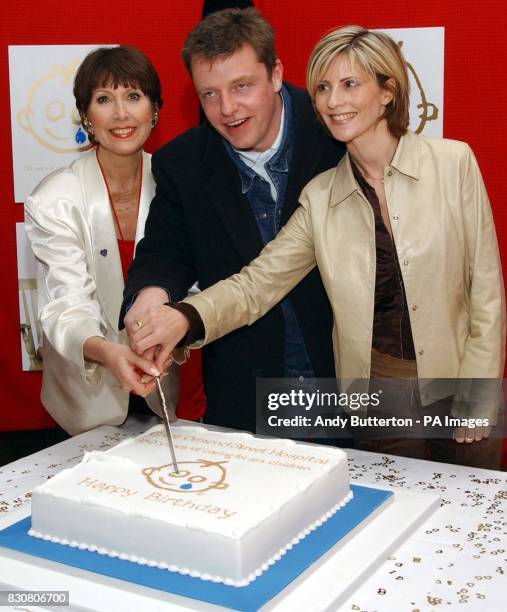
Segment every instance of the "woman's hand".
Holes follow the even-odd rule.
[[[86,359],[104,364],[113,374],[123,390],[145,397],[154,391],[155,387],[154,377],[160,375],[160,371],[153,362],[142,356],[138,355],[127,346],[122,344],[110,342],[97,336],[86,339],[83,347],[84,355]]]
[[[473,428],[458,427],[454,429],[453,436],[457,443],[469,443],[478,442],[482,439],[489,438],[491,431],[491,426],[477,426]]]

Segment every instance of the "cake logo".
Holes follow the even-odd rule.
[[[427,122],[436,121],[439,116],[439,110],[436,104],[428,101],[421,79],[412,64],[406,61],[407,70],[409,79],[410,91],[413,92],[410,98],[410,109],[411,127],[415,133],[419,134],[423,132]],[[404,41],[398,41],[398,45],[401,50]]]
[[[226,475],[226,471],[224,467],[225,461],[217,462],[206,460],[178,462],[179,473],[175,473],[173,464],[166,465],[155,467],[149,467],[142,470],[143,474],[151,485],[157,488],[168,490],[180,493],[202,493],[207,491],[225,489],[229,486],[225,481]]]
[[[80,62],[78,58],[66,66],[54,66],[45,74],[34,82],[29,90],[25,105],[17,114],[17,119],[20,127],[31,135],[39,144],[53,152],[60,153],[80,152],[88,149],[92,146],[80,125],[80,118],[74,102],[72,91],[73,80],[77,67]]]

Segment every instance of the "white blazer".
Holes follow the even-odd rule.
[[[74,435],[104,424],[120,425],[127,417],[129,394],[121,389],[111,373],[101,365],[85,362],[83,355],[83,342],[91,336],[101,336],[113,342],[126,342],[125,331],[118,332],[118,321],[124,285],[120,258],[108,193],[96,157],[95,150],[91,150],[69,166],[53,172],[40,182],[25,204],[25,226],[38,266],[37,278],[39,316],[44,339],[43,378],[41,400],[48,412],[67,432]],[[151,171],[151,156],[143,152],[142,185],[135,244],[143,237],[145,223],[155,186]]]

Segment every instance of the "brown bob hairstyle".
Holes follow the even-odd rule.
[[[76,72],[73,91],[76,101],[76,105],[82,121],[90,104],[93,92],[97,88],[111,86],[115,88],[119,86],[139,88],[150,100],[155,111],[162,108],[161,85],[157,72],[148,58],[139,50],[130,46],[119,46],[98,48],[87,55]]]

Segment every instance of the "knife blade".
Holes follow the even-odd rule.
[[[179,470],[174,447],[170,426],[170,422],[165,397],[160,381],[160,377],[155,377],[156,384],[161,401],[162,405],[163,419],[168,440],[173,465],[175,473],[179,474]]]

